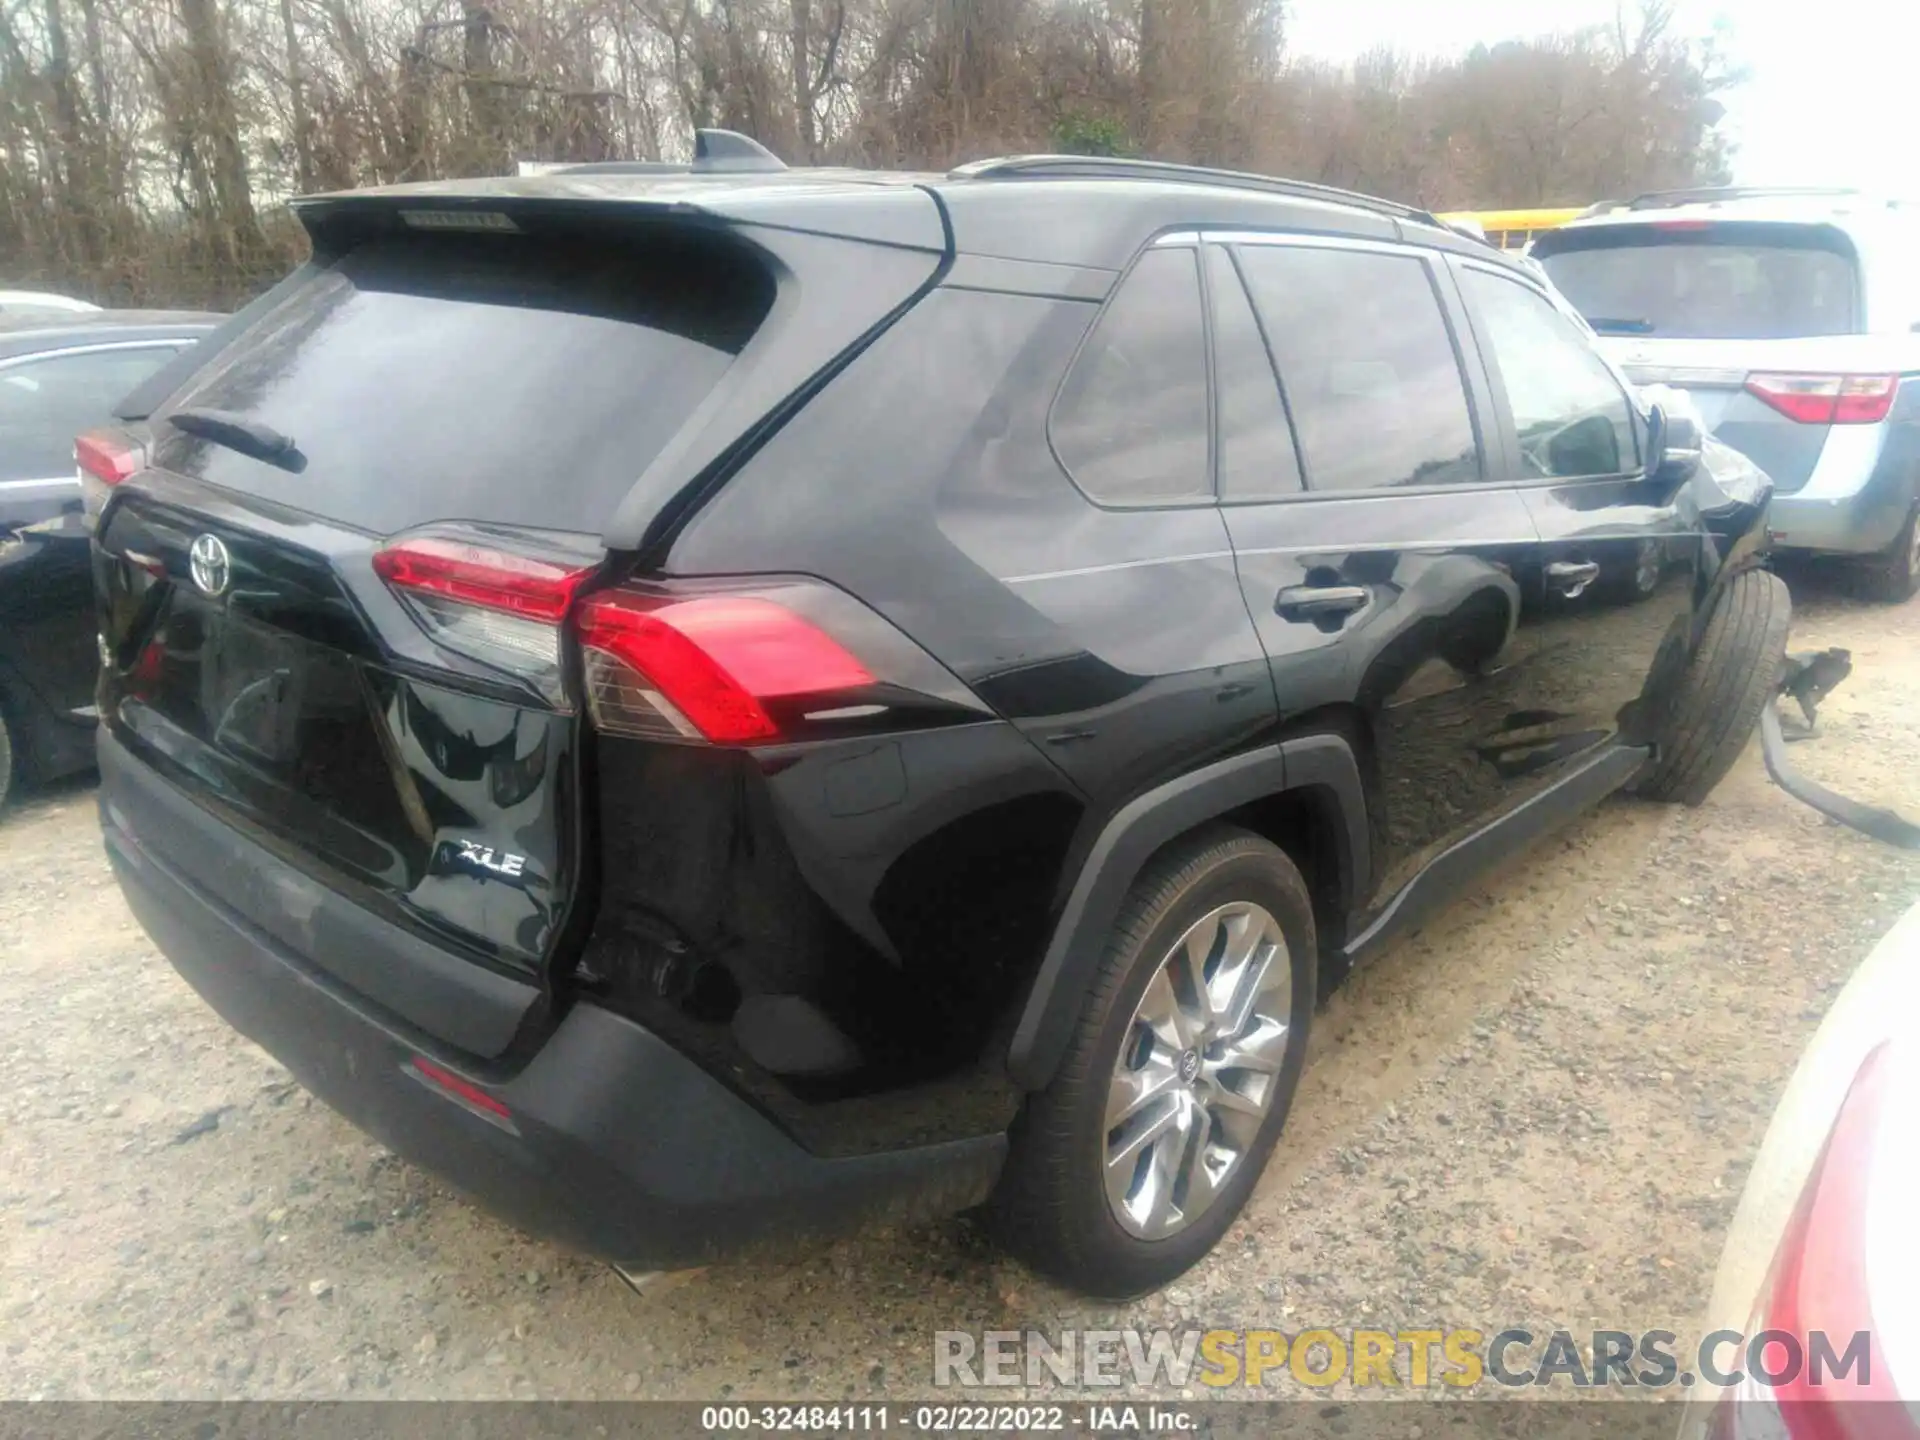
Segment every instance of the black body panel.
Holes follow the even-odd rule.
[[[525,1228],[633,1269],[688,1268],[762,1244],[820,1241],[870,1223],[906,1223],[966,1208],[987,1196],[1006,1151],[1003,1135],[857,1158],[823,1160],[808,1154],[680,1053],[629,1021],[589,1004],[576,1007],[529,1063],[507,1079],[445,1052],[434,1041],[252,929],[119,827],[109,799],[104,817],[108,853],[133,913],[181,973],[235,1028],[270,1050],[306,1086],[349,1120]],[[410,1067],[420,1055],[486,1085],[511,1115],[505,1127],[424,1084]],[[374,961],[399,962],[400,955],[374,953]]]
[[[350,1117],[523,1221],[630,1264],[692,1264],[746,1242],[961,1207],[987,1194],[1028,1091],[1048,1083],[1131,884],[1162,846],[1214,821],[1254,830],[1287,851],[1307,880],[1326,967],[1336,974],[1506,853],[1625,782],[1652,755],[1666,696],[1728,571],[1753,562],[1766,494],[1717,495],[1709,478],[1662,493],[1637,462],[1607,474],[1537,470],[1576,451],[1521,432],[1508,382],[1458,278],[1469,263],[1531,288],[1525,268],[1401,211],[1314,194],[1168,179],[577,176],[450,183],[307,204],[322,267],[423,207],[510,234],[671,224],[748,251],[772,281],[771,303],[704,400],[668,417],[619,498],[563,539],[590,559],[555,624],[561,679],[544,693],[436,643],[370,563],[386,537],[264,473],[230,489],[161,471],[137,477],[108,506],[97,563],[115,661],[103,692],[110,849],[140,916],[196,987]],[[758,594],[776,578],[828,600],[800,617],[865,662],[884,652],[920,678],[874,663],[875,705],[798,706],[755,740],[605,719],[582,613],[635,598]],[[243,754],[221,736],[188,663],[154,694],[141,656],[171,630],[242,648],[261,630],[309,687],[271,706],[282,729],[321,717],[345,725],[372,788],[306,787],[290,755]],[[1246,278],[1239,253],[1263,246],[1385,258],[1418,304],[1362,303],[1345,350],[1287,345],[1288,287]],[[467,838],[529,857],[527,886],[474,879],[465,909],[421,886],[444,842]],[[450,1105],[403,1072],[423,1052],[506,1102],[519,1136]],[[186,553],[200,535],[223,537],[245,579],[227,599],[192,595]],[[1652,542],[1657,582],[1630,596],[1580,581],[1633,573]],[[220,855],[246,856],[247,881],[222,872]]]
[[[14,739],[15,764],[25,778],[40,782],[82,770],[93,764],[93,695],[97,667],[93,588],[87,536],[76,514],[40,523],[13,535],[0,535],[0,704]]]

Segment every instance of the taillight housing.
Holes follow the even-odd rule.
[[[882,616],[832,585],[803,577],[605,583],[606,555],[583,538],[446,525],[398,536],[373,555],[371,566],[438,646],[520,678],[559,710],[570,707],[566,640],[577,641],[585,703],[594,728],[607,735],[680,743],[749,746],[897,728],[958,723],[992,714],[964,684]]]
[[[992,713],[954,675],[882,616],[842,590],[811,578],[771,576],[745,580],[636,581],[582,597],[572,623],[579,643],[588,710],[596,729],[610,735],[693,744],[752,746],[966,722]]]
[[[1746,1330],[1749,1337],[1769,1336],[1768,1364],[1778,1367],[1778,1382],[1753,1373],[1751,1348],[1742,1351],[1743,1380],[1723,1395],[1715,1434],[1729,1437],[1780,1436],[1790,1440],[1847,1440],[1851,1437],[1915,1437],[1920,1429],[1905,1411],[1895,1369],[1920,1357],[1888,1355],[1889,1327],[1904,1334],[1920,1272],[1920,1249],[1910,1237],[1920,1166],[1910,1139],[1912,1102],[1920,1096],[1920,1057],[1911,1048],[1884,1041],[1866,1055],[1849,1088],[1778,1245],[1767,1283]],[[1816,1374],[1816,1340],[1826,1365]]]
[[[774,712],[798,704],[831,713],[863,708],[876,681],[873,672],[824,629],[776,600],[755,594],[663,595],[621,588],[586,599],[577,617],[590,715],[601,731],[641,738],[694,740],[720,744],[754,744],[778,740],[783,729]]]
[[[446,649],[504,671],[528,683],[555,705],[565,704],[562,667],[563,622],[581,586],[594,574],[598,563],[581,548],[520,533],[506,535],[471,527],[443,527],[396,538],[372,556],[373,569],[401,599],[428,636]]]
[[[114,488],[146,467],[145,447],[131,435],[116,429],[102,429],[83,433],[74,440],[74,455],[77,477],[81,485],[83,514],[90,525],[96,522]]]
[[[1900,376],[1891,374],[1772,373],[1749,374],[1745,389],[1791,420],[1807,424],[1874,424],[1886,419],[1899,392]]]

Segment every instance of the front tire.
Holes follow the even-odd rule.
[[[1129,1299],[1167,1284],[1208,1254],[1242,1210],[1281,1132],[1301,1072],[1315,999],[1317,956],[1311,901],[1297,869],[1277,847],[1245,831],[1219,825],[1171,846],[1147,866],[1128,894],[1059,1071],[1047,1087],[1030,1098],[1012,1133],[1008,1164],[987,1213],[1000,1242],[1032,1268],[1083,1293],[1105,1299]]]
[[[1791,600],[1785,583],[1767,571],[1749,570],[1734,576],[1719,599],[1699,645],[1682,678],[1655,765],[1633,787],[1644,798],[1696,806],[1702,803],[1737,760],[1779,684],[1791,614]]]

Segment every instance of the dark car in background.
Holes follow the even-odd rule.
[[[1787,595],[1759,564],[1766,485],[1719,486],[1683,425],[1641,405],[1527,267],[1406,207],[1295,182],[1137,162],[1026,156],[933,176],[746,168],[443,182],[298,201],[314,255],[149,407],[122,407],[145,433],[90,436],[102,633],[100,804],[107,849],[132,912],[201,995],[349,1119],[523,1223],[633,1270],[693,1266],[745,1248],[986,1205],[997,1235],[1032,1264],[1087,1292],[1139,1294],[1193,1265],[1234,1222],[1282,1131],[1321,989],[1466,887],[1471,876],[1621,787],[1697,803],[1739,754],[1781,663]],[[1603,584],[1609,559],[1650,541],[1674,562],[1641,586]]]
[[[110,419],[115,403],[214,327],[220,317],[201,313],[99,310],[76,304],[65,310],[23,303],[0,310],[0,805],[16,779],[47,780],[93,764],[93,691],[98,659],[82,493],[74,458],[75,436]]]

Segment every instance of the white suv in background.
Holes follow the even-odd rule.
[[[1852,557],[1861,563],[1876,596],[1904,601],[1920,586],[1920,204],[1869,198],[1854,192],[1725,188],[1655,194],[1607,207],[1536,239],[1530,253],[1599,335],[1604,349],[1636,384],[1667,384],[1689,393],[1715,436],[1753,459],[1776,483],[1770,521],[1780,549]]]

